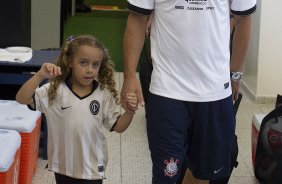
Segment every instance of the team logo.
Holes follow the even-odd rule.
[[[168,160],[165,160],[164,163],[166,164],[166,168],[164,170],[165,176],[173,177],[174,176],[177,174],[178,169],[177,165],[179,161],[178,159],[170,158],[169,162]]]
[[[104,166],[98,166],[98,172],[104,172]]]
[[[90,110],[93,115],[97,115],[99,111],[100,107],[100,105],[98,101],[94,100],[90,103],[89,107],[90,109]]]
[[[224,89],[227,89],[229,86],[229,82],[228,82],[224,84]]]

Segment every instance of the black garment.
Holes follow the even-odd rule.
[[[76,0],[75,3],[76,12],[80,13],[84,13],[91,12],[91,7],[90,7],[84,3],[84,0]]]
[[[77,179],[67,176],[57,173],[53,173],[55,174],[56,184],[102,184],[102,180],[91,180]]]
[[[75,0],[76,5],[79,5],[84,4],[84,0]]]

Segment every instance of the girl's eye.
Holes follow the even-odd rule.
[[[101,65],[98,63],[94,63],[93,66],[95,68],[97,68]]]
[[[80,62],[81,65],[85,66],[87,63],[86,61],[82,60]]]

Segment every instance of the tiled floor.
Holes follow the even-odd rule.
[[[105,184],[150,184],[151,178],[151,164],[148,147],[145,126],[144,110],[142,107],[136,114],[132,123],[128,129],[123,134],[111,133],[106,132],[109,151],[109,163],[107,168]],[[252,167],[251,152],[251,123],[253,114],[267,113],[273,109],[274,104],[254,104],[242,90],[243,96],[237,116],[237,123],[236,130],[238,138],[239,148],[239,154],[238,159],[239,163],[238,167],[234,170],[230,179],[230,184],[258,184],[258,183],[254,176]],[[50,172],[45,169],[46,161],[39,156],[38,165],[32,184],[55,184],[53,173]],[[119,88],[121,87],[123,79],[123,75],[120,73],[116,73],[116,81]]]

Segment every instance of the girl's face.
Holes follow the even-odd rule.
[[[73,60],[71,64],[71,81],[73,86],[85,87],[89,87],[92,86],[92,83],[98,75],[99,70],[102,60],[103,56],[101,50],[97,48],[89,46],[81,46],[77,51],[74,56]]]

